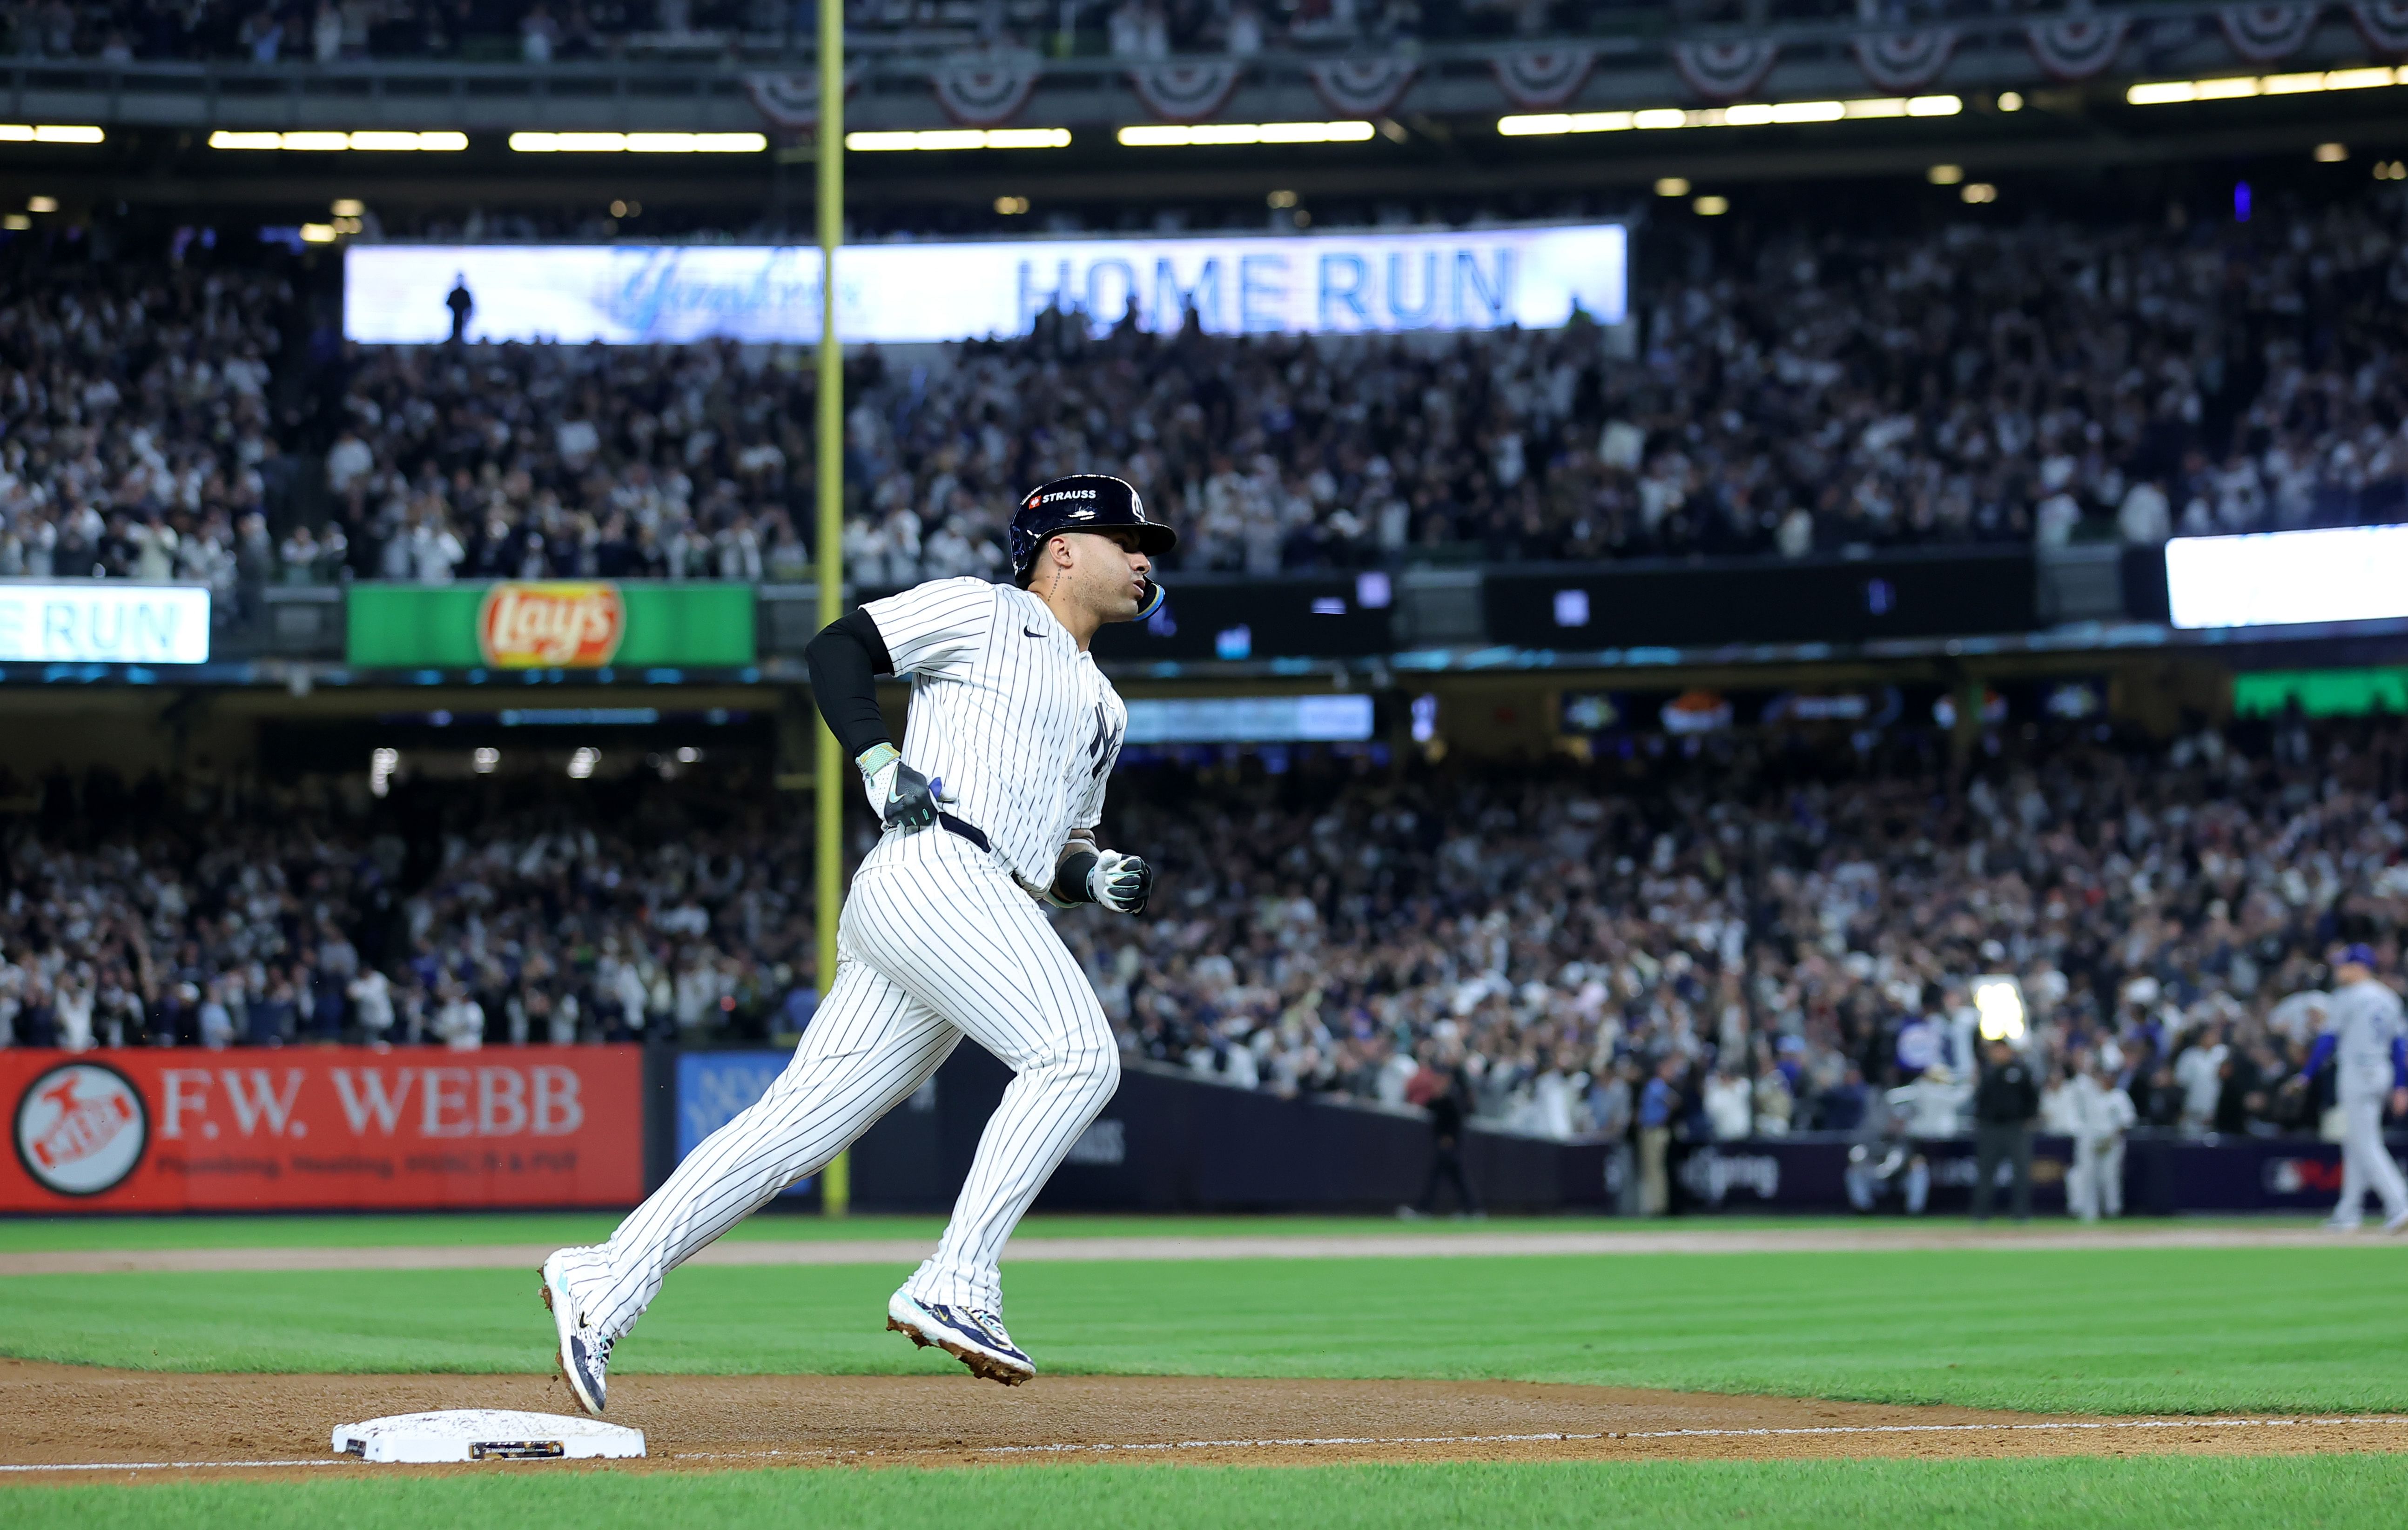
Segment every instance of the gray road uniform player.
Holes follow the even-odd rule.
[[[2386,1232],[2408,1231],[2408,1185],[2383,1139],[2381,1125],[2386,1104],[2408,1102],[2408,1026],[2400,994],[2372,976],[2375,955],[2366,945],[2353,945],[2338,954],[2325,1023],[2301,1076],[2310,1079],[2329,1060],[2335,1066],[2336,1102],[2344,1118],[2343,1192],[2330,1221],[2339,1229],[2359,1226],[2367,1193],[2372,1190],[2382,1203]]]
[[[889,1302],[889,1327],[953,1353],[980,1376],[1016,1384],[1036,1369],[1002,1326],[998,1263],[1005,1241],[1068,1149],[1116,1090],[1120,1071],[1115,1038],[1085,976],[1049,924],[1041,901],[1141,912],[1153,880],[1145,863],[1096,845],[1107,782],[1125,733],[1126,708],[1086,649],[1102,622],[1130,620],[1158,602],[1149,558],[1174,544],[1169,529],[1147,522],[1135,491],[1118,479],[1082,475],[1032,491],[1012,524],[1016,589],[968,579],[939,580],[867,604],[825,629],[809,650],[815,694],[832,730],[858,765],[885,832],[859,867],[840,917],[837,978],[789,1065],[762,1099],[704,1140],[603,1245],[561,1250],[544,1265],[544,1293],[560,1336],[562,1368],[583,1408],[601,1411],[608,1351],[652,1301],[666,1273],[796,1180],[815,1172],[925,1080],[967,1034],[1013,1068],[937,1249]],[[905,739],[896,751],[875,701],[874,675],[907,675],[912,683]]]

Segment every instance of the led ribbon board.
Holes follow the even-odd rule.
[[[2170,615],[2173,627],[2188,629],[2333,622],[2408,618],[2408,526],[2392,525],[2173,539],[2165,548]]]
[[[1618,223],[1437,233],[888,244],[848,247],[838,259],[838,324],[846,341],[891,344],[954,341],[1025,334],[1039,314],[1058,304],[1103,325],[1117,322],[1133,305],[1144,329],[1175,331],[1191,305],[1210,333],[1367,334],[1565,325],[1577,308],[1600,322],[1621,322],[1627,309],[1627,231]],[[352,246],[346,252],[345,336],[363,344],[426,344],[450,337],[449,293],[463,285],[475,305],[465,330],[469,340],[641,345],[724,337],[760,343],[816,343],[820,321],[820,254],[810,247],[581,245],[548,246]]]
[[[88,579],[63,583],[0,581],[0,662],[69,663],[201,664],[208,659],[210,625],[209,592],[205,587],[133,584]]]

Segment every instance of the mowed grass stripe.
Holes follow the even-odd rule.
[[[2072,1412],[2386,1412],[2408,1409],[2408,1325],[2398,1321],[2403,1263],[2382,1246],[2304,1250],[1975,1251],[1027,1265],[1007,1276],[1008,1319],[1048,1373],[1514,1380]],[[173,1370],[540,1373],[550,1368],[550,1332],[524,1271],[24,1277],[8,1280],[0,1352],[29,1358]],[[612,1363],[624,1374],[892,1374],[952,1368],[883,1332],[883,1302],[908,1265],[681,1269]]]
[[[622,1219],[616,1212],[497,1213],[474,1213],[86,1217],[0,1219],[0,1253],[82,1250],[414,1247],[539,1243],[554,1247],[605,1241]],[[1398,1232],[1399,1224],[1390,1217],[1088,1216],[1039,1214],[1022,1223],[1023,1236],[1048,1237],[1339,1236]],[[830,1219],[816,1214],[771,1210],[742,1221],[724,1237],[733,1241],[831,1241],[912,1239],[934,1245],[945,1223],[941,1215],[867,1215]],[[1510,1231],[1545,1233],[1628,1231],[1639,1225],[1627,1219],[1594,1217],[1520,1217],[1475,1223],[1438,1221],[1413,1224],[1413,1232],[1440,1237]],[[1716,1219],[1713,1228],[1809,1228],[1864,1225],[1845,1219]]]
[[[606,1240],[621,1219],[614,1212],[470,1213],[0,1218],[0,1254],[81,1251],[385,1248],[581,1244]],[[1402,1225],[1389,1217],[1104,1215],[1040,1214],[1025,1219],[1018,1236],[1024,1239],[1115,1239],[1147,1237],[1334,1237],[1409,1234],[1412,1237],[1475,1239],[1491,1235],[1689,1236],[1843,1234],[1863,1238],[1947,1237],[1970,1232],[1961,1218],[1718,1217],[1651,1221],[1593,1216],[1500,1217],[1478,1223],[1435,1220]],[[796,1210],[768,1210],[738,1223],[724,1238],[735,1243],[910,1240],[933,1246],[945,1223],[938,1215],[865,1215],[835,1219]],[[2100,1233],[2295,1237],[2321,1226],[2317,1217],[2136,1219],[2102,1226]],[[2044,1221],[2025,1229],[1992,1228],[2001,1237],[2072,1234],[2074,1223]]]
[[[657,1530],[662,1525],[914,1527],[975,1523],[986,1530],[1056,1530],[1063,1524],[1141,1524],[1176,1529],[1236,1524],[1304,1530],[1413,1526],[1590,1526],[1659,1530],[1828,1526],[1951,1526],[1953,1530],[2008,1530],[2071,1524],[2188,1530],[2192,1527],[2313,1525],[2329,1530],[2395,1526],[2408,1481],[2408,1456],[2325,1456],[1743,1463],[1455,1464],[1266,1469],[1091,1466],[928,1470],[778,1470],[685,1475],[508,1467],[448,1478],[347,1476],[344,1480],[0,1489],[12,1526],[181,1530],[229,1524],[268,1530],[505,1523],[529,1530]]]

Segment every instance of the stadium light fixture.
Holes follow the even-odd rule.
[[[321,244],[334,242],[337,236],[336,229],[331,223],[303,223],[299,227],[299,237],[306,243]]]
[[[2336,164],[2345,162],[2348,157],[2347,147],[2338,142],[2328,142],[2317,145],[2313,155],[2315,162],[2321,164]]]
[[[858,152],[1058,149],[1071,144],[1071,132],[1059,128],[1028,129],[968,129],[881,132],[850,132],[845,135],[846,150]]]
[[[2020,92],[2009,91],[2000,93],[1997,98],[1996,104],[1999,110],[2002,112],[2015,112],[2021,110],[2026,103]]]
[[[1265,144],[1293,144],[1365,141],[1376,136],[1375,126],[1368,122],[1296,122],[1265,123],[1137,125],[1119,128],[1116,142],[1125,147],[1222,146]]]
[[[34,195],[27,198],[26,208],[27,213],[42,214],[54,213],[58,210],[58,202],[54,197],[44,195]]]
[[[591,778],[600,760],[599,751],[592,747],[580,747],[571,754],[566,772],[571,779],[581,780]]]
[[[524,153],[583,153],[605,152],[664,153],[746,153],[766,151],[768,143],[765,135],[754,133],[585,133],[522,132],[510,134],[508,142],[513,151]]]
[[[1027,213],[1030,206],[1028,197],[1015,195],[1001,195],[994,200],[994,211],[1000,216],[1016,216]]]
[[[1959,195],[1962,201],[1969,205],[1985,205],[1996,201],[1998,193],[1995,184],[1981,182],[1973,182],[1962,185]]]
[[[1953,186],[1963,182],[1964,173],[1962,166],[1955,164],[1934,164],[1927,172],[1927,179],[1929,184],[1936,186]]]
[[[99,144],[106,140],[104,130],[96,126],[0,123],[0,142],[22,142],[72,144]]]
[[[1522,136],[1710,127],[1742,127],[1811,123],[1849,120],[1922,118],[1957,115],[1964,108],[1960,96],[1936,95],[1749,104],[1701,109],[1662,107],[1623,111],[1524,114],[1499,117],[1497,126],[1501,136]]]
[[[22,213],[14,213],[0,216],[0,229],[11,232],[21,232],[30,230],[32,226],[31,217]]]
[[[356,219],[364,216],[366,210],[364,202],[354,198],[342,198],[332,201],[329,212],[337,219]]]
[[[372,750],[369,775],[369,787],[373,796],[383,799],[389,793],[391,780],[399,770],[400,757],[398,751],[388,747]]]
[[[494,747],[479,747],[474,750],[472,755],[472,769],[479,774],[491,774],[497,768],[500,762],[500,751]]]
[[[1978,1020],[1978,1032],[1983,1040],[2021,1043],[2027,1033],[2027,1008],[2018,979],[2011,975],[1989,975],[1977,978],[1972,984],[1972,998]]]
[[[466,150],[467,138],[464,133],[446,131],[428,132],[368,131],[349,132],[328,131],[283,132],[214,130],[207,143],[213,150],[250,150],[410,152],[415,151],[452,152]]]
[[[1717,217],[1728,212],[1729,204],[1727,198],[1714,194],[1707,194],[1697,197],[1692,205],[1694,212],[1702,217]]]
[[[1655,193],[1661,197],[1675,198],[1688,195],[1690,183],[1683,177],[1665,177],[1657,179],[1654,186]]]
[[[2127,90],[2128,105],[2146,106],[2367,89],[2408,83],[2408,64],[2398,68],[2378,66],[2254,77],[2240,77],[2135,83]]]

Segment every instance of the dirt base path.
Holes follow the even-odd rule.
[[[2288,1248],[2354,1242],[2408,1249],[2408,1240],[2366,1234],[2351,1237],[2297,1224],[2253,1227],[2150,1223],[2090,1226],[2068,1223],[1995,1227],[1943,1222],[1917,1225],[1893,1223],[1847,1227],[1485,1233],[1472,1230],[1366,1234],[1019,1237],[1007,1246],[1006,1263],[1879,1251],[2019,1249],[2039,1250]],[[132,1272],[405,1270],[539,1266],[552,1246],[494,1244],[364,1247],[219,1248],[0,1252],[0,1277]],[[730,1240],[702,1250],[690,1264],[729,1265],[917,1265],[932,1246],[929,1239]]]
[[[337,1424],[423,1409],[477,1407],[573,1410],[558,1379],[523,1376],[313,1376],[152,1374],[0,1360],[0,1482],[125,1480],[177,1469],[300,1477],[334,1472],[564,1469],[725,1469],[770,1466],[996,1464],[1101,1460],[1281,1465],[1365,1461],[1839,1457],[2408,1451],[2408,1418],[2342,1420],[2086,1420],[1945,1408],[1911,1408],[1525,1383],[1062,1377],[1010,1390],[957,1377],[614,1377],[609,1419],[645,1431],[651,1456],[644,1462],[418,1468],[365,1466],[333,1457],[328,1436]]]

